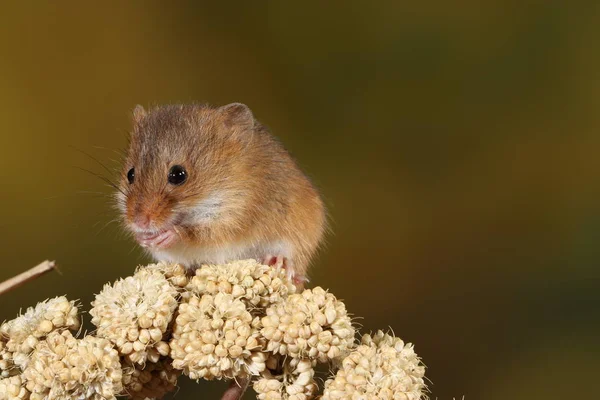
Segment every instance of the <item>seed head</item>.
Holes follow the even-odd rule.
[[[123,376],[124,392],[128,398],[135,400],[154,399],[162,399],[166,394],[175,390],[177,384],[177,380],[181,372],[173,369],[170,359],[163,357],[156,363],[147,362],[143,368],[137,364],[127,363],[123,369]]]
[[[74,301],[68,301],[64,295],[41,302],[34,307],[29,307],[23,315],[4,323],[0,327],[0,378],[21,372],[14,369],[15,365],[21,369],[26,368],[31,353],[39,341],[45,338],[49,333],[68,329],[75,330],[79,329],[80,323],[78,316],[78,307]]]
[[[30,361],[22,376],[26,382],[25,387],[31,392],[30,399],[35,400],[55,399],[70,400],[84,399],[95,400],[113,400],[122,390],[122,371],[118,353],[108,340],[90,336],[79,339],[74,338],[69,331],[59,332],[54,331],[44,340],[39,342],[31,357]]]
[[[423,380],[425,368],[414,351],[412,344],[406,344],[400,339],[379,330],[375,335],[364,335],[360,345],[342,361],[342,365],[335,376],[326,381],[322,400],[344,400],[348,399],[383,400],[418,400],[427,397],[422,393],[427,390]]]
[[[188,289],[200,294],[210,294],[225,293],[230,294],[237,299],[243,299],[253,314],[260,313],[261,309],[278,302],[296,290],[294,284],[289,280],[285,271],[260,264],[254,260],[242,260],[223,265],[204,265],[196,271],[196,275],[191,280]]]
[[[280,372],[266,370],[261,374],[261,378],[254,383],[254,389],[257,393],[257,398],[261,400],[306,400],[314,398],[317,391],[318,387],[314,379],[314,370],[311,362],[307,360],[287,359],[280,358],[279,361],[283,361],[283,365]]]
[[[265,368],[266,355],[262,352],[263,346],[260,336],[260,319],[251,315],[243,301],[227,293],[218,293],[214,296],[207,294],[201,297],[193,293],[179,308],[179,312],[174,325],[170,345],[174,368],[181,369],[192,379],[218,379],[257,374]]]
[[[157,263],[148,265],[142,268],[150,270],[155,270],[161,272],[170,283],[177,288],[185,288],[189,281],[185,268],[179,264],[171,264],[165,262],[161,262]]]
[[[178,289],[171,284],[161,269],[155,266],[149,268],[139,268],[134,275],[117,281],[113,285],[107,283],[92,303],[91,315],[93,324],[97,327],[97,336],[108,339],[117,346],[119,352],[132,362],[142,365],[147,361],[157,362],[161,356],[166,356],[169,352],[168,344],[163,340],[178,304]]]
[[[266,310],[266,316],[262,318],[262,335],[268,340],[266,350],[277,354],[288,355],[292,357],[302,359],[306,358],[315,359],[322,363],[343,358],[353,346],[355,332],[343,302],[337,300],[335,296],[319,287],[312,289],[307,289],[303,293],[290,295],[282,302],[274,304]]]

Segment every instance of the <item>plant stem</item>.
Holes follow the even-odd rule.
[[[46,260],[38,265],[14,277],[10,278],[5,281],[0,283],[0,295],[1,295],[26,283],[56,268],[55,262]]]

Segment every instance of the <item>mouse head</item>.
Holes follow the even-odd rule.
[[[245,206],[247,187],[244,183],[243,174],[247,173],[247,150],[253,140],[255,120],[249,108],[242,104],[235,103],[217,108],[199,105],[170,105],[157,107],[146,112],[142,106],[135,107],[133,114],[133,128],[128,151],[121,175],[117,202],[127,228],[131,231],[142,246],[153,248],[166,248],[193,231],[201,230],[208,232],[217,224],[224,226],[236,224],[235,218]]]

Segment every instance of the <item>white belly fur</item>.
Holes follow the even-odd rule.
[[[182,264],[190,267],[202,264],[222,264],[236,260],[253,258],[260,262],[268,255],[283,256],[289,260],[293,259],[292,247],[288,243],[280,242],[274,242],[265,244],[243,243],[235,243],[227,244],[217,247],[187,247],[177,244],[171,248],[163,250],[150,250],[152,255],[156,260]]]

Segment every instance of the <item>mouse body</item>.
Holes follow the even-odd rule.
[[[319,193],[282,145],[254,116],[245,104],[233,103],[222,107],[203,105],[165,105],[146,110],[139,105],[133,111],[133,127],[116,198],[126,226],[138,243],[149,251],[155,259],[181,264],[190,269],[206,264],[220,264],[239,259],[253,258],[266,264],[285,268],[298,285],[303,285],[309,265],[322,240],[326,227],[325,209]]]

